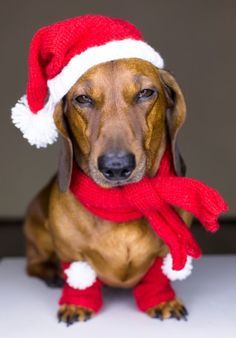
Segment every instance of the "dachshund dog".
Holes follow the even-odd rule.
[[[169,72],[157,68],[149,62],[139,59],[132,58],[106,62],[92,67],[80,78],[56,107],[54,114],[54,120],[61,137],[61,149],[58,173],[31,203],[28,209],[24,228],[27,241],[27,270],[29,275],[39,277],[52,286],[61,285],[62,275],[59,262],[86,261],[92,266],[100,280],[110,286],[128,288],[135,286],[142,278],[151,266],[155,257],[165,257],[169,249],[154,232],[145,219],[117,223],[101,219],[89,212],[74,196],[69,189],[73,162],[98,185],[107,188],[115,187],[139,181],[146,175],[150,177],[155,176],[168,143],[170,143],[175,170],[178,175],[184,175],[184,163],[176,144],[176,136],[185,119],[186,111],[185,101],[180,88],[175,79]],[[162,302],[147,310],[149,316],[164,319],[172,317],[181,318],[185,317],[187,312],[182,302],[177,298],[170,301]],[[58,310],[59,319],[67,323],[86,320],[94,315],[94,311],[88,308],[63,303]],[[180,215],[189,226],[193,217],[188,213],[178,209]],[[114,163],[118,164],[118,170]]]

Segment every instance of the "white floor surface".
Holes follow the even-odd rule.
[[[25,260],[21,258],[5,258],[0,263],[0,338],[80,338],[147,338],[151,337],[170,338],[236,338],[236,256],[206,256],[199,261],[195,262],[193,273],[187,280],[174,283],[174,287],[178,295],[184,302],[189,312],[188,322],[172,319],[162,322],[157,319],[152,319],[137,310],[130,290],[108,289],[104,290],[104,307],[97,317],[84,323],[77,323],[69,327],[62,323],[58,323],[56,318],[57,304],[61,289],[50,289],[42,282],[34,278],[29,278],[25,273]]]

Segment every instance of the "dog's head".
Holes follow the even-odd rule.
[[[112,187],[139,181],[146,173],[150,176],[155,175],[168,142],[170,142],[174,165],[177,175],[184,175],[184,164],[176,144],[176,136],[185,119],[186,109],[184,97],[179,86],[173,76],[167,71],[158,69],[149,62],[138,59],[124,59],[100,64],[90,69],[81,77],[57,106],[54,115],[55,123],[62,137],[62,148],[59,169],[59,183],[61,191],[66,191],[69,187],[73,161],[74,159],[81,169],[100,185],[104,187]]]

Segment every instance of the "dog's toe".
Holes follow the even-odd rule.
[[[161,320],[172,318],[179,320],[184,319],[182,320],[187,320],[188,313],[185,307],[181,301],[177,299],[174,299],[174,300],[161,303],[147,310],[147,314],[151,317],[153,318],[157,318]]]
[[[60,307],[57,315],[59,323],[60,322],[62,322],[66,323],[67,326],[69,326],[76,322],[81,321],[86,321],[93,317],[95,313],[91,310],[86,308],[73,305],[63,305],[61,306]]]

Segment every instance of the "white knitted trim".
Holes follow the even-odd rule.
[[[181,270],[173,270],[172,266],[173,262],[173,260],[171,254],[167,254],[167,256],[163,259],[162,270],[163,274],[165,274],[171,281],[178,280],[182,280],[186,279],[189,275],[191,275],[193,267],[192,262],[192,257],[188,256],[187,255],[187,260],[185,265],[183,269]]]
[[[81,262],[74,262],[70,264],[69,268],[68,268],[64,271],[67,277],[67,282],[72,288],[77,289],[83,290],[91,286],[95,283],[96,279],[96,274],[95,272],[87,262],[83,262],[79,261]]]
[[[20,129],[23,134],[23,137],[27,139],[31,145],[34,145],[38,148],[45,148],[48,144],[52,144],[56,141],[58,134],[56,127],[54,123],[53,116],[55,105],[51,98],[48,101],[44,108],[39,111],[35,114],[29,108],[26,96],[24,94],[21,98],[12,109],[11,118],[16,127]]]
[[[146,43],[145,42],[132,39],[126,39],[118,41],[112,41],[103,45],[89,48],[80,54],[74,56],[58,75],[46,82],[49,89],[49,99],[46,105],[39,111],[35,114],[30,111],[25,95],[21,98],[12,110],[12,121],[22,132],[24,137],[28,140],[31,145],[34,145],[38,148],[44,147],[55,142],[58,134],[53,119],[53,114],[56,104],[67,94],[70,89],[85,72],[92,67],[99,64],[114,60],[129,58],[138,58],[149,62],[159,68],[163,68],[164,64],[163,60],[159,53]]]
[[[148,61],[159,68],[163,68],[164,64],[163,60],[159,53],[146,43],[142,41],[131,39],[126,39],[118,41],[112,41],[100,46],[97,46],[89,48],[80,54],[74,56],[58,75],[52,79],[48,80],[47,84],[50,90],[50,95],[52,95],[54,102],[58,102],[70,89],[76,82],[87,70],[96,65],[110,61],[127,58],[139,58]]]

